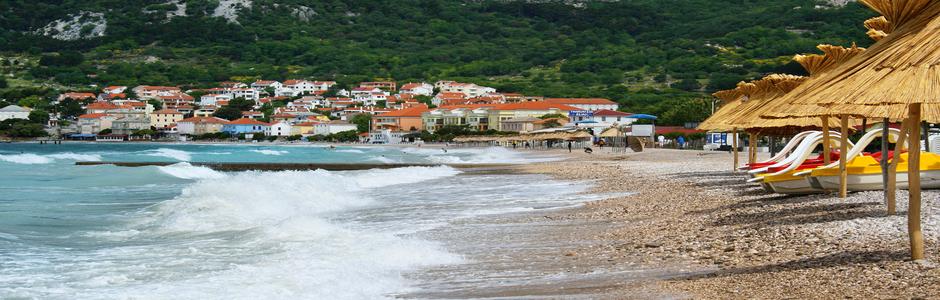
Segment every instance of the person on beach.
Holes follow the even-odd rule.
[[[515,149],[517,148],[517,144],[514,140],[512,143],[512,148]]]
[[[685,140],[683,136],[679,136],[677,139],[677,143],[679,147],[679,149],[684,149],[685,145]]]
[[[592,148],[588,147],[584,147],[584,152],[588,154],[592,154],[593,152]]]
[[[567,146],[570,154],[572,151],[572,141],[568,141],[568,142]]]

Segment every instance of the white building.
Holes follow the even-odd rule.
[[[271,136],[291,136],[292,126],[289,122],[282,121],[277,123],[270,126],[270,132],[267,132],[266,135]]]
[[[496,93],[496,89],[494,88],[476,85],[477,84],[467,83],[451,82],[442,85],[440,89],[441,92],[457,93],[461,93],[465,95],[469,98],[473,98],[482,96],[488,94],[492,93]]]
[[[425,96],[429,96],[433,95],[434,87],[427,83],[408,83],[404,85],[400,88],[400,93],[403,94],[421,95]]]
[[[555,104],[562,104],[576,107],[580,109],[589,111],[606,110],[616,111],[619,107],[617,103],[607,99],[599,98],[546,98],[544,102]]]
[[[314,135],[326,135],[333,134],[341,132],[353,130],[357,130],[357,125],[349,123],[345,121],[334,120],[334,121],[319,123],[314,126]]]
[[[200,97],[200,105],[204,106],[209,105],[215,106],[220,101],[229,101],[235,98],[229,94],[207,94]]]
[[[334,81],[319,81],[297,80],[286,80],[280,89],[276,89],[276,96],[287,96],[292,97],[307,94],[317,94],[317,92],[324,92],[337,83]]]
[[[282,88],[283,86],[282,82],[271,80],[259,80],[257,81],[256,81],[251,84],[251,88],[254,89],[260,93],[260,92],[264,92],[267,88],[273,88],[275,91]]]
[[[27,119],[31,111],[29,108],[22,107],[15,105],[9,105],[0,109],[0,121],[11,119]]]
[[[141,85],[143,86],[138,86],[132,89],[135,94],[141,99],[156,99],[160,96],[169,96],[181,93],[181,89],[177,87],[159,86],[145,86]]]

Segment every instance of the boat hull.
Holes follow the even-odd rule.
[[[874,174],[851,174],[847,176],[847,189],[850,191],[864,191],[883,190],[884,187],[882,174],[876,173]],[[921,171],[921,189],[940,189],[940,170],[932,171]],[[816,181],[821,188],[828,190],[838,190],[840,187],[839,176],[811,176],[810,180]],[[897,189],[908,189],[908,177],[906,172],[898,172],[896,179]]]
[[[812,186],[809,181],[803,178],[799,178],[801,179],[779,181],[764,183],[771,187],[775,193],[784,194],[808,194],[819,193],[824,191]]]

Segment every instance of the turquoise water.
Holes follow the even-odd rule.
[[[310,146],[130,144],[0,144],[0,298],[107,299],[256,299],[260,298],[353,299],[383,298],[409,291],[413,284],[402,274],[442,265],[463,264],[467,260],[436,241],[418,238],[416,233],[448,226],[455,219],[491,214],[565,206],[586,201],[584,184],[556,181],[537,175],[486,175],[460,176],[460,171],[447,167],[424,167],[346,172],[310,171],[221,173],[185,162],[335,162],[352,163],[403,162],[520,163],[551,158],[533,158],[503,149],[441,149],[344,147],[333,150]],[[75,166],[74,161],[165,161],[181,163],[163,167]],[[467,241],[485,247],[487,241]]]

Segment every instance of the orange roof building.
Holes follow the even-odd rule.
[[[409,108],[383,113],[373,116],[373,129],[390,129],[398,131],[417,131],[424,130],[424,123],[422,120],[422,114],[431,110],[424,106],[417,106]]]
[[[611,110],[615,111],[620,107],[617,103],[608,99],[600,98],[546,98],[543,102],[557,104],[563,104],[580,108],[582,110],[596,111],[597,110]]]

